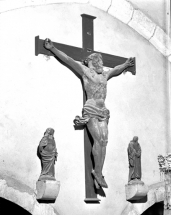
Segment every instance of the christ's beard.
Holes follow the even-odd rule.
[[[96,67],[95,69],[98,74],[101,74],[103,71],[103,67]]]

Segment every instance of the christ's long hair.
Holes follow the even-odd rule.
[[[94,61],[92,60],[98,58],[102,59],[102,55],[98,53],[94,53],[90,54],[87,58],[83,60],[82,64],[88,67],[88,65],[89,61]]]

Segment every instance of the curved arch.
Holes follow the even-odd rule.
[[[108,0],[102,1],[104,0],[47,0],[49,1],[41,0],[27,0],[25,1],[1,1],[0,4],[0,13],[2,13],[17,9],[20,9],[26,7],[46,5],[62,3],[69,3],[88,4],[104,11],[110,15],[116,18],[130,27],[143,37],[149,41],[153,46],[171,61],[171,38],[155,23],[146,16],[141,10],[137,10],[129,1],[125,0],[117,0],[119,1]]]
[[[36,199],[36,195],[32,189],[30,187],[28,190],[28,186],[15,179],[8,176],[3,176],[4,179],[0,179],[0,203],[1,207],[4,206],[1,202],[8,206],[8,208],[13,207],[14,210],[23,211],[22,215],[28,215],[30,214],[35,215],[33,214],[39,215],[49,213],[52,215],[56,215],[58,214],[52,206],[47,204],[39,204]],[[19,213],[14,213],[17,214]]]
[[[165,56],[167,57],[171,56],[171,38],[155,23],[145,15],[142,11],[135,8],[134,7],[128,0],[112,1],[107,0],[108,4],[108,9],[106,2],[105,4],[103,3],[99,4],[99,1],[94,0],[90,0],[91,5],[92,5],[100,9],[105,11],[111,15],[127,25],[133,29],[139,34],[146,39],[159,51]],[[170,5],[167,6],[170,7]]]
[[[31,215],[31,213],[26,210],[18,205],[8,200],[1,197],[0,196],[0,201],[1,209],[0,209],[1,211],[1,215],[11,214],[11,210],[13,214],[22,215]]]
[[[159,215],[163,214],[164,208],[164,202],[162,201],[163,202],[159,202],[154,204],[150,207],[144,212],[143,211],[142,215],[148,215],[152,214]]]

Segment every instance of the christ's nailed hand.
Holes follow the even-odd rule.
[[[47,38],[46,38],[44,42],[44,47],[49,50],[50,49],[54,47],[54,46],[51,40]]]
[[[134,58],[130,57],[132,58],[128,58],[125,63],[127,67],[130,67],[134,65]]]

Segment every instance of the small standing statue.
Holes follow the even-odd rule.
[[[40,156],[42,169],[41,172],[41,174],[39,178],[39,181],[44,180],[56,180],[55,177],[55,171],[54,164],[55,166],[55,161],[57,161],[57,157],[58,153],[57,154],[56,144],[54,138],[54,129],[50,128],[47,128],[44,134],[44,136],[41,140],[38,147],[38,151]]]
[[[145,197],[147,197],[148,190],[148,186],[144,184],[145,183],[141,181],[142,172],[141,174],[141,148],[139,143],[138,142],[138,137],[136,136],[134,136],[132,141],[129,143],[127,151],[128,151],[129,169],[129,174],[128,183],[125,187],[126,191],[126,197],[127,201],[131,201],[130,202],[134,200],[138,201],[144,198]]]
[[[141,148],[139,143],[138,142],[138,137],[136,136],[134,136],[132,141],[129,143],[128,147],[128,151],[129,167],[129,175],[128,184],[137,183],[142,183],[141,180]]]
[[[47,201],[51,200],[54,203],[58,195],[60,187],[60,182],[55,180],[55,161],[57,161],[57,155],[58,155],[54,138],[54,129],[50,128],[47,128],[42,139],[41,140],[38,147],[38,157],[40,158],[41,162],[41,167],[42,167],[40,176],[37,182],[36,183],[37,197],[36,197],[38,201]]]

